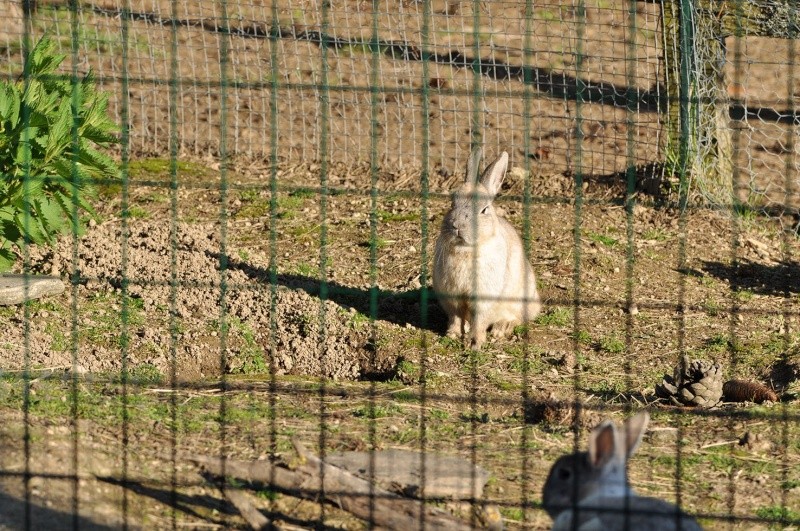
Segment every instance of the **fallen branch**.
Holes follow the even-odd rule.
[[[442,509],[428,506],[421,500],[408,499],[374,485],[339,468],[324,462],[304,448],[298,441],[293,441],[296,451],[305,462],[292,471],[265,461],[249,461],[227,460],[203,456],[193,456],[188,459],[203,467],[209,474],[219,477],[232,477],[242,481],[261,485],[298,497],[313,500],[323,497],[341,508],[379,528],[403,530],[420,528],[423,521],[426,529],[462,531],[471,530],[473,526],[457,519]]]
[[[231,486],[220,485],[220,490],[226,498],[239,512],[245,520],[254,531],[260,531],[268,529],[275,529],[270,524],[269,519],[264,516],[253,503],[253,497],[248,493]],[[214,478],[211,474],[205,473],[206,480],[212,481]]]

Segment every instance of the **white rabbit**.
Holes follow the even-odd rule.
[[[637,495],[629,485],[627,473],[627,461],[639,446],[650,417],[645,410],[629,418],[621,430],[610,420],[605,420],[590,433],[588,452],[577,452],[563,456],[553,464],[543,489],[543,507],[554,520],[552,529],[556,531],[577,530],[581,531],[600,530],[605,531],[646,529],[650,531],[697,531],[702,529],[695,519],[683,512],[676,506],[663,500]]]
[[[535,318],[541,308],[534,272],[525,254],[522,240],[510,223],[496,212],[493,201],[501,186],[508,164],[508,155],[505,151],[487,168],[478,180],[481,148],[475,148],[470,156],[464,184],[452,194],[452,206],[445,217],[435,246],[433,276],[433,286],[441,305],[448,317],[447,335],[451,337],[463,337],[469,324],[472,348],[479,350],[485,341],[487,331],[491,326],[493,336],[504,336],[516,325]]]

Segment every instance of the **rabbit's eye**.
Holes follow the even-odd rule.
[[[572,473],[571,469],[565,468],[561,468],[558,473],[559,479],[565,481],[571,479]]]

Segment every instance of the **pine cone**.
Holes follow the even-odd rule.
[[[667,399],[676,405],[696,406],[710,408],[720,403],[722,397],[723,377],[721,369],[718,363],[710,362],[703,360],[690,360],[684,355],[681,363],[676,367],[673,376],[665,375],[662,382],[655,387],[657,397]]]

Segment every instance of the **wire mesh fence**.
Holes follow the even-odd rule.
[[[115,156],[122,178],[98,182],[97,217],[88,219],[77,201],[64,208],[88,227],[65,232],[53,247],[31,245],[31,237],[13,249],[27,297],[32,298],[37,274],[64,279],[66,292],[0,308],[1,369],[0,523],[11,528],[141,527],[306,528],[551,528],[584,528],[561,513],[601,519],[609,529],[664,525],[690,527],[689,513],[710,529],[792,528],[800,525],[800,445],[796,210],[795,11],[791,4],[674,2],[284,1],[0,2],[8,22],[0,32],[3,81],[30,86],[24,60],[43,34],[67,57],[58,71],[74,85],[91,68],[121,129]],[[468,188],[463,232],[480,232],[484,207],[509,220],[536,279],[491,297],[515,300],[536,284],[542,313],[506,318],[500,305],[485,311],[496,337],[470,348],[479,313],[467,303],[486,300],[475,277],[460,300],[466,325],[459,331],[435,286],[437,237],[475,146],[486,151],[479,170],[509,154],[501,185]],[[603,467],[549,469],[561,455],[587,448],[622,466],[630,455],[629,478],[637,493],[674,503],[687,513],[633,499],[624,476],[604,486],[612,501],[578,506],[578,482]],[[462,272],[480,271],[481,245],[466,240]],[[651,412],[648,431],[633,419],[620,431],[602,420],[620,421],[642,408]],[[28,161],[17,174],[3,167],[5,183],[35,183]],[[20,208],[20,226],[34,222],[38,210]],[[76,181],[86,161],[75,158],[70,165]],[[564,498],[553,495],[557,478],[565,479]]]

